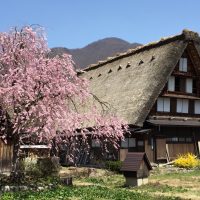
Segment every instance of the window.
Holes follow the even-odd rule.
[[[177,109],[176,107],[177,113],[188,113],[188,109],[189,101],[186,99],[177,99]]]
[[[134,138],[124,138],[124,140],[121,140],[121,147],[123,148],[136,147],[136,139]]]
[[[144,142],[143,140],[138,140],[137,143],[137,151],[140,152],[144,152],[145,151]]]
[[[169,143],[189,143],[193,141],[191,137],[170,137],[165,140]]]
[[[136,139],[134,138],[129,138],[129,147],[136,147]]]
[[[188,93],[192,93],[193,91],[193,80],[191,78],[187,78],[186,81],[186,92]]]
[[[177,141],[181,142],[185,142],[185,138],[183,137],[181,137],[177,139],[179,140]]]
[[[128,148],[128,138],[124,138],[124,140],[121,140],[121,147],[124,148]]]
[[[178,137],[172,137],[171,140],[173,142],[178,142]]]
[[[138,146],[141,146],[139,147],[144,146],[144,141],[140,140],[138,142]]]
[[[193,80],[193,94],[196,94],[197,90],[197,84],[196,80]]]
[[[175,77],[174,76],[170,76],[168,82],[168,91],[175,91]]]
[[[195,104],[194,108],[195,106],[194,113],[196,114],[200,114],[200,100],[195,100]]]
[[[175,77],[175,91],[184,92],[185,92],[186,88],[185,90],[186,86],[186,79],[184,78],[179,77]]]
[[[187,72],[187,58],[181,58],[179,62],[179,71],[186,72]]]
[[[177,91],[189,93],[194,93],[196,89],[196,83],[193,79],[189,78],[185,79],[186,78],[176,77],[175,78],[175,91]],[[169,82],[168,84],[168,89],[169,87]]]
[[[100,142],[96,139],[92,139],[92,147],[96,148],[94,147],[100,147]]]
[[[170,99],[168,98],[159,97],[157,101],[157,111],[162,112],[170,112]]]
[[[186,142],[192,142],[192,138],[191,137],[187,137],[186,140]]]

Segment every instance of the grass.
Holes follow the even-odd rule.
[[[76,179],[77,183],[80,182],[86,182],[100,185],[105,187],[114,188],[119,188],[124,186],[124,180],[125,182],[123,175],[116,174],[112,175],[103,177],[93,178],[95,177],[90,177],[86,178]]]
[[[176,192],[180,193],[179,192],[181,193],[186,192],[189,190],[181,186],[172,186],[165,184],[161,184],[158,182],[156,183],[152,183],[142,186],[135,190],[142,191],[140,190],[145,191],[147,191],[151,193],[161,192],[162,193],[178,193]]]
[[[88,176],[83,176],[81,171],[81,176],[76,175],[73,180],[74,187],[69,187],[59,186],[53,190],[49,190],[37,192],[30,191],[22,192],[8,193],[4,193],[0,198],[2,200],[69,200],[67,199],[76,200],[121,200],[125,199],[138,200],[156,200],[160,199],[165,200],[192,199],[200,199],[199,182],[200,184],[200,170],[189,171],[181,172],[183,171],[173,172],[169,173],[169,169],[159,169],[150,176],[149,180],[149,184],[141,186],[136,188],[132,188],[124,187],[125,180],[122,174],[107,173],[104,169],[97,172],[100,174],[93,174],[93,176],[87,177]]]
[[[94,186],[84,186],[64,187],[60,187],[54,190],[50,190],[41,192],[23,192],[9,193],[5,193],[1,198],[1,200],[44,200],[48,199],[51,200],[66,200],[70,199],[93,200],[97,199],[100,200],[124,200],[122,199],[131,200],[156,200],[160,199],[167,200],[173,200],[178,199],[180,198],[172,197],[165,197],[159,196],[155,197],[151,196],[146,193],[134,192],[128,189],[122,188],[121,189],[117,188],[113,189],[113,188],[104,187],[96,185],[92,185]]]
[[[156,173],[151,177],[154,179],[158,179],[162,180],[167,179],[173,179],[188,180],[192,180],[195,178],[193,177],[200,178],[200,170],[196,169],[196,170],[183,171],[173,172],[165,172],[163,173],[158,170],[157,169],[157,173]]]

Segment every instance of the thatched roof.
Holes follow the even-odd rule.
[[[167,81],[171,73],[178,62],[185,49],[187,46],[188,42],[194,42],[200,54],[200,39],[197,33],[191,31],[185,30],[179,35],[163,39],[159,41],[142,46],[135,49],[132,49],[124,53],[100,62],[98,64],[92,65],[85,69],[80,76],[87,78],[90,82],[90,88],[93,94],[99,98],[100,100],[109,104],[109,111],[114,113],[121,118],[127,121],[128,124],[133,124],[138,126],[142,126],[148,114]]]

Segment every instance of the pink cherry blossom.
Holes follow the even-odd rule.
[[[63,141],[72,142],[71,136],[76,136],[77,133],[82,135],[82,139],[86,141],[88,132],[93,133],[92,137],[97,139],[104,138],[111,142],[113,146],[118,147],[119,140],[123,137],[124,129],[127,128],[124,122],[116,117],[109,115],[103,116],[93,106],[87,113],[79,112],[74,105],[78,103],[78,107],[84,106],[88,98],[91,98],[88,86],[88,81],[77,76],[71,56],[66,54],[60,57],[49,58],[49,50],[43,32],[39,29],[33,29],[30,27],[26,27],[19,30],[14,29],[9,32],[4,33],[0,33],[0,84],[1,104],[2,114],[9,116],[9,120],[12,125],[12,130],[9,135],[15,144],[14,153],[15,163],[17,159],[19,150],[19,144],[25,141],[46,143],[50,146],[53,139],[58,143]],[[5,141],[8,139],[8,132],[5,131],[6,127],[2,124],[2,133],[0,137]],[[84,126],[92,121],[93,125],[91,131]],[[38,138],[35,140],[32,138]]]

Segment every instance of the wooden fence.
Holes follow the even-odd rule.
[[[11,171],[12,164],[13,152],[13,145],[9,144],[5,144],[0,138],[0,173],[6,173]]]

